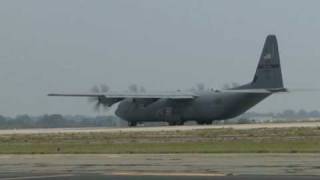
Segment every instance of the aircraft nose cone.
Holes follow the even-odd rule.
[[[119,117],[121,117],[121,112],[120,108],[118,108],[115,110],[115,114]]]
[[[120,104],[115,111],[115,115],[122,119],[126,119],[126,114],[125,113],[124,108],[122,108],[121,104]]]

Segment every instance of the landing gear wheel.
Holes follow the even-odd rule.
[[[176,124],[176,122],[168,122],[169,126],[175,126]]]
[[[197,124],[202,125],[211,125],[212,123],[212,121],[197,121]]]
[[[175,123],[177,124],[175,125],[184,125],[184,121],[179,121]]]
[[[128,124],[129,127],[133,127],[137,126],[137,122],[129,121]]]

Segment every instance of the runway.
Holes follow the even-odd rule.
[[[0,180],[56,180],[60,179],[69,180],[85,180],[89,179],[102,180],[108,179],[109,180],[161,180],[165,179],[166,180],[255,180],[259,179],[260,180],[271,180],[269,179],[278,180],[317,180],[320,178],[316,176],[262,176],[258,175],[246,176],[239,176],[209,177],[187,176],[165,176],[167,175],[159,176],[119,176],[115,175],[95,174],[64,174],[48,175],[38,174],[38,175],[19,174],[17,175],[12,175],[0,177]]]
[[[301,177],[312,176],[320,177],[320,156],[317,154],[102,154],[98,155],[90,154],[56,154],[54,155],[0,155],[0,177],[5,178],[16,178],[20,175],[26,177],[40,176],[50,178],[56,178],[53,176],[65,176],[69,178],[81,175],[94,175],[98,177],[113,176],[121,178],[130,177],[154,177],[155,179],[167,176],[171,178],[185,177],[202,178],[214,178],[219,179],[235,177],[270,176],[281,176],[281,178],[288,176],[297,176]]]
[[[249,180],[253,179],[300,180],[311,180],[320,179],[320,158],[319,154],[298,153],[264,154],[263,153],[253,154],[241,153],[243,154],[207,154],[202,154],[78,154],[16,155],[6,154],[0,155],[0,180],[4,179],[9,180],[36,179],[97,179],[136,180],[140,179],[157,180],[164,179],[171,180],[210,180]],[[201,129],[231,128],[238,129],[277,128],[304,127],[320,127],[320,123],[290,123],[235,125],[190,126],[139,127],[131,128],[90,128],[44,129],[10,130],[1,130],[0,134],[43,134],[54,133],[109,132],[172,131],[187,131]]]
[[[100,132],[146,132],[169,131],[188,131],[192,130],[211,129],[231,128],[234,129],[247,129],[270,128],[279,128],[302,127],[320,127],[320,122],[296,122],[294,123],[272,123],[250,124],[244,124],[222,125],[197,125],[175,126],[171,126],[149,127],[140,127],[110,128],[106,127],[80,128],[59,128],[37,129],[18,129],[4,130],[0,130],[0,135],[13,134],[39,134],[62,133],[77,133]]]
[[[263,180],[271,179],[280,180],[315,180],[320,178],[319,163],[320,158],[318,154],[139,154],[123,154],[95,155],[82,154],[78,155],[0,155],[0,180],[17,180],[40,179],[63,179],[67,180],[84,179],[94,179],[131,180],[159,180],[163,179],[170,180],[252,180],[258,179]]]

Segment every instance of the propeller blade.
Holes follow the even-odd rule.
[[[140,92],[142,93],[146,93],[146,89],[142,86],[140,88]]]
[[[135,84],[133,84],[128,87],[129,91],[129,92],[136,93],[138,92],[138,86]]]
[[[92,103],[98,101],[98,98],[96,97],[89,97],[88,100],[89,103]]]
[[[197,86],[197,90],[200,91],[204,91],[205,89],[205,85],[203,83],[199,83],[195,86]]]
[[[107,85],[103,84],[101,84],[100,87],[101,92],[104,93],[109,91],[109,87]]]
[[[105,110],[109,110],[110,106],[103,104],[104,111]]]
[[[100,110],[100,102],[97,102],[94,106],[94,110],[97,112],[101,111]]]
[[[99,87],[95,85],[95,87],[94,85],[91,89],[91,92],[95,93],[99,93]]]

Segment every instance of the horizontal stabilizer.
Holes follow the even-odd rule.
[[[273,92],[266,89],[227,89],[225,90],[217,90],[214,92],[221,93],[245,93],[260,94],[260,93],[265,94],[270,94]]]
[[[283,92],[287,92],[289,91],[285,88],[270,88],[268,89],[231,89],[221,90],[217,90],[216,92],[233,93],[244,93],[261,94],[267,94]]]
[[[288,91],[286,92],[320,92],[320,89],[316,88],[291,88],[286,90]]]
[[[257,94],[266,94],[283,93],[308,92],[320,92],[320,89],[318,88],[289,88],[291,89],[283,88],[272,88],[268,89],[233,89],[219,90],[215,90],[216,93],[240,93]]]

